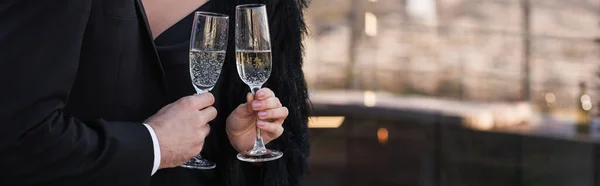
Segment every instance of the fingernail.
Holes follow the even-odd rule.
[[[255,108],[261,107],[262,105],[262,103],[257,101],[256,101],[252,103],[252,106]]]
[[[261,112],[258,112],[258,116],[261,117],[263,117],[267,115],[267,112],[263,111],[259,111]]]
[[[264,93],[263,91],[259,91],[258,90],[257,95],[259,98],[263,98],[265,94]]]
[[[265,122],[263,121],[259,121],[261,120],[257,121],[257,125],[260,127],[264,127],[265,126]]]

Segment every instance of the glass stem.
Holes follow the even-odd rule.
[[[197,88],[196,94],[199,95],[203,94],[210,91],[206,90],[198,90]],[[198,159],[203,159],[200,153],[196,156],[194,156]]]
[[[209,91],[207,88],[206,90],[202,89],[197,89],[196,92],[197,95],[199,95],[209,92]]]
[[[257,125],[256,130],[256,136],[253,148],[251,151],[251,154],[262,154],[266,153],[267,150],[264,144],[262,136],[262,131]],[[260,86],[256,86],[258,87],[251,87],[251,91],[254,97],[255,95],[256,97],[256,93],[260,88]]]

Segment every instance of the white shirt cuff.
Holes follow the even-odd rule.
[[[158,139],[152,127],[144,123],[144,127],[145,125],[149,131],[150,134],[153,142],[154,156],[154,165],[151,174],[151,176],[157,171],[160,165],[161,157],[160,147]]]

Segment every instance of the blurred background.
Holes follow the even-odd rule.
[[[600,1],[596,0],[314,0],[305,16],[311,33],[305,40],[305,58],[304,71],[308,82],[313,110],[310,121],[311,145],[311,173],[304,185],[449,185],[472,186],[509,185],[554,185],[585,186],[600,185],[600,124],[599,120],[600,58]]]

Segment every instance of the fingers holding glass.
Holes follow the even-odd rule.
[[[277,97],[272,97],[265,100],[256,100],[252,101],[252,109],[256,111],[261,111],[269,109],[277,108],[282,107],[282,105]]]
[[[282,123],[281,121],[269,122],[261,120],[260,119],[257,123],[257,126],[264,131],[266,135],[272,140],[273,140],[281,136],[284,130],[282,126],[283,121]]]
[[[256,92],[256,99],[259,100],[263,100],[273,97],[275,97],[275,93],[271,90],[268,88],[264,88],[260,89],[260,90]]]
[[[283,120],[288,116],[289,112],[287,108],[285,107],[280,107],[276,108],[260,111],[257,114],[259,120],[272,121],[276,121]]]

